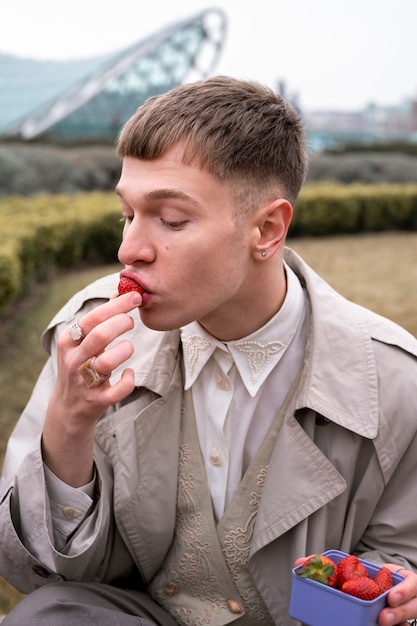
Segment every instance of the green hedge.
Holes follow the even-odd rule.
[[[0,309],[24,294],[33,281],[45,280],[58,268],[67,268],[86,260],[93,262],[115,262],[122,232],[120,205],[114,193],[86,193],[70,195],[39,195],[30,197],[10,196],[0,201]]]
[[[393,230],[417,230],[417,185],[389,185],[385,184],[377,185],[365,185],[361,184],[345,185],[334,183],[306,184],[294,207],[294,215],[290,233],[291,237],[302,236],[322,236]]]
[[[0,200],[0,310],[22,296],[34,281],[47,279],[57,268],[67,268],[85,260],[93,262],[115,262],[121,237],[120,210],[119,203],[113,191],[62,195],[10,196]],[[327,184],[306,184],[296,204],[289,236],[324,236],[388,230],[417,230],[417,185],[345,185]]]

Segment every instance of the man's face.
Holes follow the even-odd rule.
[[[122,243],[119,250],[119,260],[145,290],[140,315],[145,325],[157,330],[168,330],[180,327],[196,319],[213,335],[225,340],[240,337],[239,320],[245,320],[244,312],[253,293],[253,281],[251,245],[256,229],[250,219],[239,226],[233,217],[233,200],[229,189],[196,164],[186,165],[182,163],[182,150],[180,146],[174,146],[160,158],[153,160],[141,160],[130,157],[124,158],[121,176],[117,189],[125,221]]]

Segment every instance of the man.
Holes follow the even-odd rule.
[[[292,211],[307,168],[306,142],[301,122],[285,101],[258,84],[222,77],[182,86],[146,102],[125,126],[117,143],[123,166],[117,190],[124,222],[123,239],[119,252],[123,279],[131,278],[140,290],[116,297],[119,275],[104,278],[75,296],[52,321],[43,340],[52,354],[10,441],[2,479],[0,573],[29,596],[8,615],[4,624],[124,624],[235,624],[293,625],[288,613],[292,565],[300,557],[334,548],[401,570],[406,579],[389,594],[389,606],[380,613],[380,625],[400,624],[417,614],[417,480],[417,341],[394,324],[341,298],[296,255],[284,246]]]

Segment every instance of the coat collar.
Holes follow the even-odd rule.
[[[367,323],[364,309],[346,299],[336,292],[323,280],[292,250],[286,248],[285,259],[299,277],[309,296],[311,308],[311,326],[306,355],[306,369],[303,387],[299,396],[296,409],[309,408],[341,426],[367,438],[373,439],[378,432],[379,420],[379,399],[377,369],[372,344],[372,339]]]

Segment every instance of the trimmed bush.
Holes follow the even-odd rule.
[[[312,183],[305,185],[295,205],[293,221],[290,230],[291,236],[322,236],[393,230],[417,230],[417,185],[343,185],[335,183]]]
[[[29,197],[10,196],[0,201],[0,308],[4,308],[12,300],[22,295],[34,280],[45,280],[58,268],[68,268],[82,261],[99,262],[115,262],[121,238],[120,206],[114,193],[91,193],[70,195],[41,195]]]

